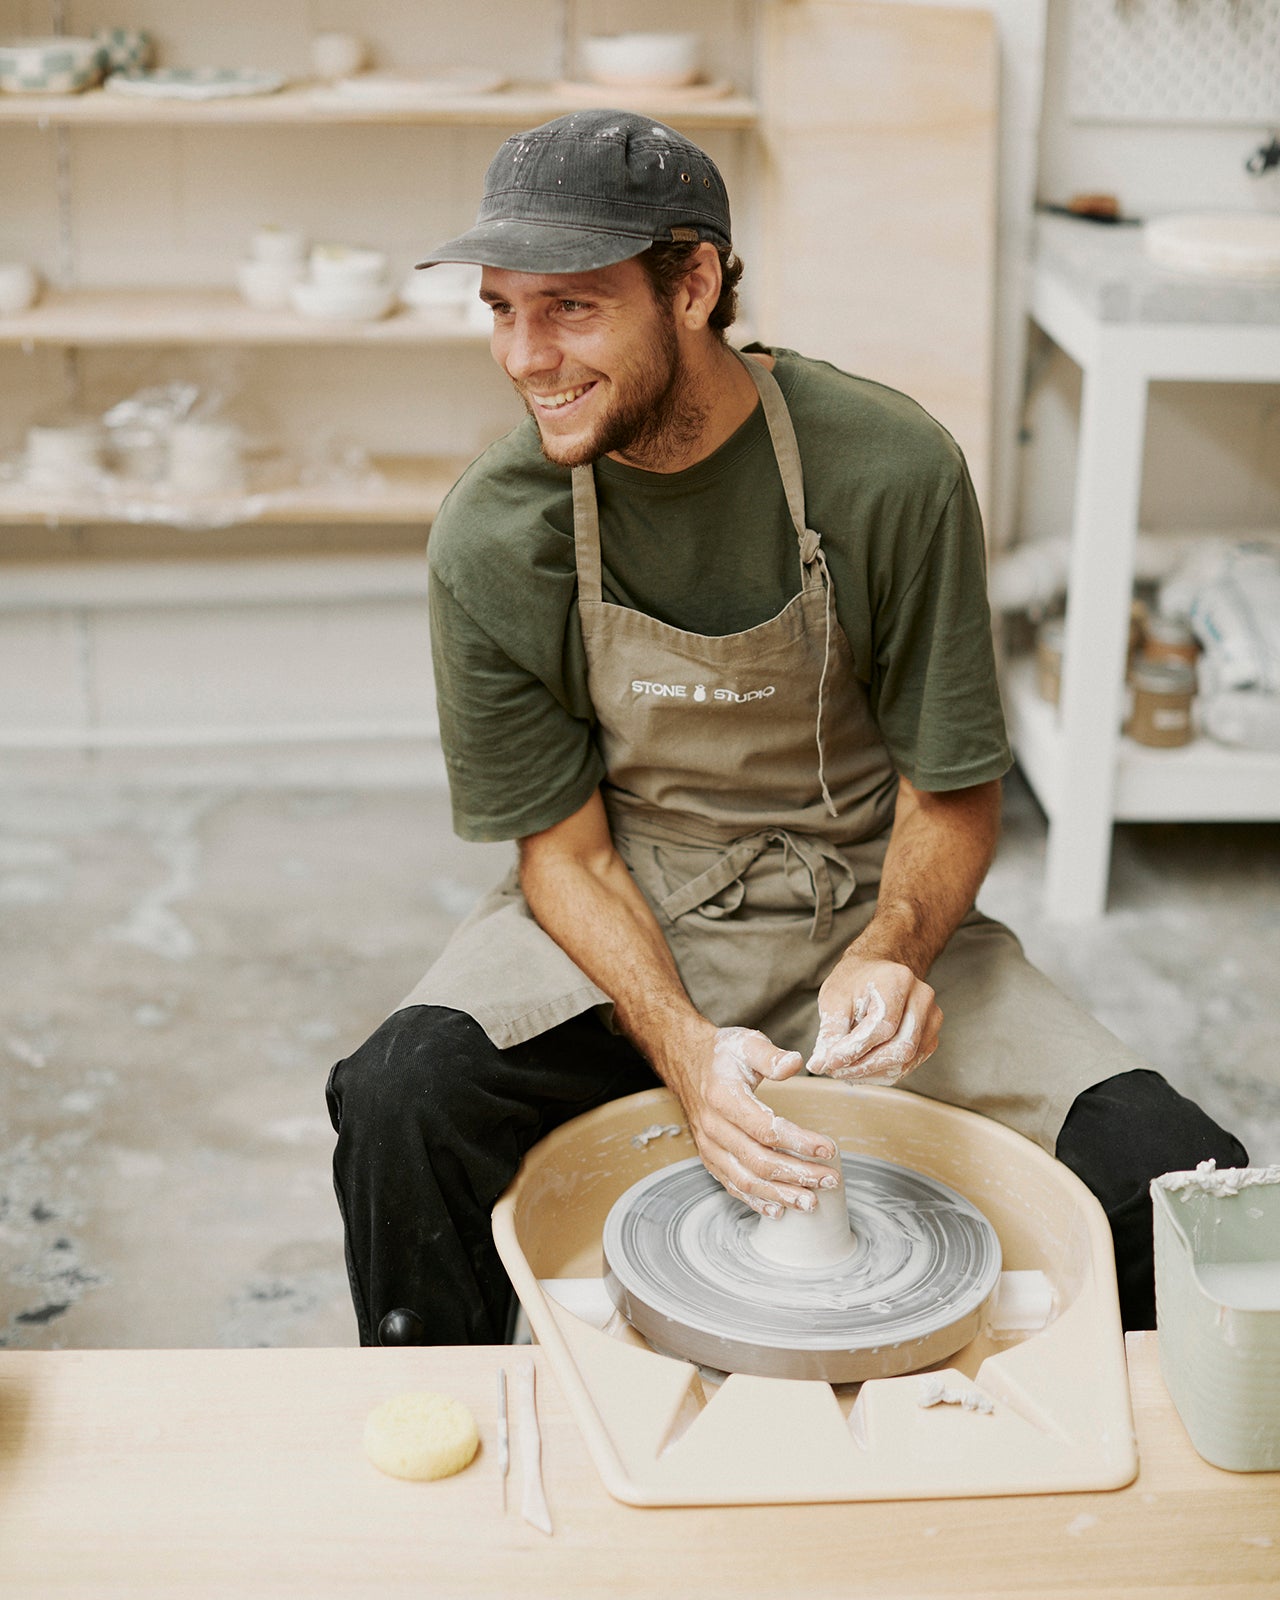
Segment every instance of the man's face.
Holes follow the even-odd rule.
[[[673,427],[682,434],[680,351],[672,309],[656,302],[643,267],[635,259],[585,273],[541,275],[484,267],[480,294],[495,314],[490,351],[516,388],[539,429],[544,455],[562,467],[584,464],[613,453],[642,465],[660,465]]]

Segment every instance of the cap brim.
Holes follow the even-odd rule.
[[[616,264],[640,254],[654,242],[650,237],[580,229],[542,223],[506,219],[480,223],[466,233],[437,247],[428,258],[415,264],[419,269],[447,263],[477,264],[507,270],[540,273],[565,273],[589,271]]]

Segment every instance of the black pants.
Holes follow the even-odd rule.
[[[513,1294],[491,1238],[490,1212],[529,1149],[554,1127],[598,1105],[657,1085],[658,1080],[638,1052],[589,1011],[522,1045],[498,1051],[470,1016],[446,1008],[418,1006],[394,1013],[360,1049],[334,1067],[326,1087],[330,1116],[338,1136],[334,1159],[335,1187],[345,1226],[348,1267],[361,1344],[376,1343],[379,1322],[388,1310],[406,1307],[421,1317],[431,1344],[503,1343]],[[1097,1195],[1112,1225],[1125,1328],[1154,1327],[1154,1302],[1150,1179],[1165,1171],[1187,1169],[1212,1156],[1222,1167],[1248,1164],[1243,1146],[1152,1070],[1131,1070],[1078,1095],[1058,1137],[1056,1154]]]

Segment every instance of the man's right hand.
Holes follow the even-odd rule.
[[[796,1052],[781,1051],[760,1031],[737,1027],[715,1029],[705,1021],[698,1034],[659,1066],[660,1075],[680,1100],[700,1156],[709,1171],[729,1192],[763,1215],[779,1216],[784,1206],[811,1212],[817,1204],[815,1189],[836,1183],[829,1168],[809,1163],[832,1160],[837,1152],[830,1138],[805,1130],[773,1113],[753,1092],[763,1080],[783,1081],[802,1069],[804,1059]]]

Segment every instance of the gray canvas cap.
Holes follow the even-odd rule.
[[[634,113],[614,110],[579,111],[505,140],[490,164],[475,227],[437,247],[419,266],[461,262],[536,273],[582,272],[610,265],[638,255],[656,241],[706,241],[729,249],[731,234],[728,196],[718,168],[706,153],[669,127]]]

